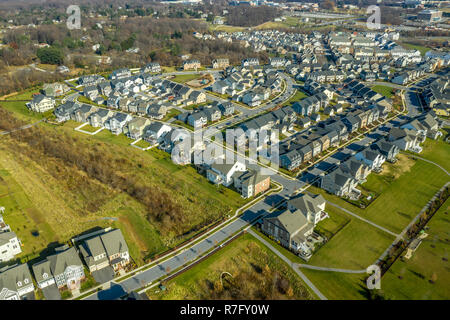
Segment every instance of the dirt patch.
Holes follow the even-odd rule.
[[[402,154],[398,154],[397,159],[398,159],[396,163],[394,164],[385,165],[383,171],[380,175],[386,176],[390,176],[396,179],[398,178],[405,173],[410,171],[411,167],[415,164],[415,160],[412,159],[406,155]]]
[[[209,74],[196,79],[186,82],[186,86],[187,85],[194,88],[203,88],[211,85],[215,82],[214,81],[213,77]]]

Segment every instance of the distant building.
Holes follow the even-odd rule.
[[[197,69],[201,67],[201,64],[199,60],[195,59],[190,59],[192,60],[187,60],[183,62],[183,69],[186,70],[190,70]]]
[[[433,22],[437,22],[441,20],[442,18],[442,11],[427,9],[428,10],[424,10],[418,13],[417,19],[428,23]]]
[[[229,59],[223,58],[221,59],[215,59],[212,61],[212,65],[213,69],[224,69],[228,67],[229,65]]]

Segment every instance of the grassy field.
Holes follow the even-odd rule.
[[[235,32],[243,31],[247,28],[234,26],[226,25],[215,25],[211,23],[208,23],[210,31],[220,31],[232,33]]]
[[[7,208],[3,215],[6,223],[10,225],[13,231],[17,234],[23,245],[21,257],[27,256],[32,257],[36,255],[38,251],[43,249],[49,244],[58,240],[58,239],[51,227],[45,220],[45,216],[35,204],[30,199],[25,191],[14,179],[10,172],[3,168],[0,162],[0,206]]]
[[[444,135],[437,140],[427,139],[425,143],[422,145],[423,149],[422,153],[419,156],[434,162],[442,166],[448,171],[450,171],[450,145],[442,140],[446,135],[444,131]]]
[[[321,193],[329,200],[386,228],[395,233],[400,233],[403,229],[440,188],[448,181],[448,177],[444,175],[440,169],[433,165],[419,159],[412,164],[409,159],[407,164],[403,161],[398,161],[393,167],[392,172],[397,172],[398,178],[389,171],[390,164],[386,163],[385,168],[386,172],[379,176],[373,173],[370,174],[367,183],[363,185],[365,188],[382,194],[375,200],[364,210],[349,203],[338,197],[328,194],[320,188],[311,187],[311,191]],[[406,166],[402,170],[400,166]]]
[[[365,294],[365,278],[369,275],[365,274],[354,274],[334,272],[327,272],[302,268],[301,270],[310,281],[330,300],[365,300],[368,298]]]
[[[288,100],[284,103],[283,102],[283,106],[286,105],[291,105],[298,101],[299,101],[307,97],[307,96],[304,92],[300,90],[296,90],[296,93]]]
[[[150,146],[150,145],[147,141],[143,140],[141,140],[136,143],[134,145],[142,148],[146,148]]]
[[[375,261],[393,241],[394,237],[389,235],[362,221],[353,217],[334,207],[327,205],[326,210],[330,217],[320,222],[314,230],[328,237],[329,241],[321,247],[316,249],[311,259],[307,263],[293,253],[272,241],[271,244],[284,255],[292,261],[297,263],[306,264],[317,266],[355,270],[360,270],[365,269]],[[367,299],[367,292],[365,289],[365,280],[366,274],[351,274],[323,271],[319,271],[301,268],[301,270],[328,299]]]
[[[202,75],[195,73],[192,74],[183,74],[175,75],[175,77],[171,79],[170,80],[174,82],[182,83],[183,84],[192,80],[197,79]]]
[[[166,121],[177,116],[182,113],[182,112],[174,108],[173,108],[171,109],[170,109],[162,120],[162,121]]]
[[[0,107],[13,112],[15,113],[16,117],[22,120],[29,122],[35,122],[44,118],[52,114],[52,111],[51,111],[44,113],[40,113],[34,112],[30,110],[26,107],[26,102],[16,101],[0,101]]]
[[[310,265],[337,268],[353,269],[357,270],[364,269],[378,258],[394,239],[393,237],[382,231],[331,206],[327,206],[325,211],[329,212],[330,218],[321,222],[320,228],[325,228],[330,232],[337,233],[328,242],[316,251],[308,262]]]
[[[384,96],[388,98],[390,98],[393,96],[394,92],[393,93],[393,88],[387,86],[381,85],[376,85],[372,87],[372,91],[373,90],[378,93],[379,93]]]
[[[65,125],[53,125],[49,123],[40,123],[40,127],[49,133],[77,138],[81,144],[96,149],[101,149],[104,154],[114,155],[118,159],[128,159],[130,165],[123,174],[137,176],[141,183],[164,190],[183,206],[185,215],[190,217],[193,229],[181,236],[171,233],[160,234],[155,224],[146,218],[147,212],[142,204],[125,193],[112,189],[96,180],[89,179],[84,172],[57,163],[57,159],[46,159],[39,163],[35,162],[20,152],[10,148],[10,138],[0,139],[0,162],[4,175],[9,175],[17,188],[22,188],[26,204],[8,205],[6,201],[13,203],[17,200],[5,192],[5,203],[1,203],[7,211],[14,207],[16,218],[12,222],[8,222],[24,243],[24,255],[38,252],[54,241],[66,241],[81,232],[97,227],[113,226],[121,229],[130,248],[131,256],[141,265],[144,257],[161,252],[187,239],[220,217],[230,214],[247,202],[237,192],[223,187],[217,188],[191,166],[178,166],[172,163],[169,154],[156,149],[144,152],[128,145],[133,142],[123,134],[116,136],[106,129],[92,137],[72,130],[80,124],[69,120]],[[1,101],[0,105],[14,113],[17,117],[32,123],[43,116],[29,112],[22,103]],[[35,240],[30,230],[38,229],[40,242]],[[64,172],[65,179],[54,178]],[[90,188],[83,190],[83,184],[87,184]],[[22,195],[14,191],[13,197]],[[92,204],[99,209],[91,210]],[[117,222],[108,218],[118,218]]]
[[[410,43],[403,42],[399,44],[407,49],[412,50],[412,49],[417,50],[419,50],[422,56],[424,56],[426,53],[427,52],[431,50],[431,48],[421,45]]]
[[[22,92],[8,96],[5,100],[30,100],[34,97],[33,96],[40,93],[41,87],[37,87],[39,88],[32,88]]]
[[[450,296],[450,273],[448,262],[450,251],[450,242],[449,238],[450,230],[450,222],[448,215],[450,212],[450,199],[448,199],[436,213],[427,225],[429,229],[425,231],[428,235],[413,255],[409,260],[398,259],[381,280],[381,287],[386,297],[390,299],[403,299],[426,300],[435,299],[448,300]]]
[[[292,269],[262,244],[247,233],[216,253],[201,262],[191,269],[165,283],[167,291],[160,291],[159,288],[150,289],[147,293],[151,299],[182,299],[189,300],[193,299],[230,298],[239,298],[242,294],[251,293],[246,299],[261,299],[265,298],[286,299],[312,299],[313,297],[307,290],[299,277],[294,273]],[[223,290],[220,281],[221,272],[229,272],[233,277],[223,277]],[[278,287],[267,291],[264,291],[273,282]],[[282,290],[278,288],[283,287],[292,289]],[[228,297],[229,292],[234,292]]]

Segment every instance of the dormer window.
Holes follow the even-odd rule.
[[[24,279],[24,283],[27,284],[29,283],[29,280],[28,279]]]
[[[44,273],[43,276],[44,279],[47,279],[48,278],[48,274],[46,273]]]
[[[22,282],[20,281],[18,281],[17,284],[18,287],[22,286]]]

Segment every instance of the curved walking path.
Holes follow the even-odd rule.
[[[296,264],[297,267],[302,268],[315,270],[324,271],[338,272],[345,273],[366,273],[366,271],[365,269],[361,270],[347,269],[333,268],[314,266],[305,264]]]
[[[264,239],[254,232],[253,230],[249,229],[248,232],[266,246],[291,267],[296,274],[300,277],[321,300],[328,300],[317,288],[299,269],[297,265],[297,264],[292,263],[292,261],[287,258],[269,243]]]
[[[327,203],[343,211],[352,216],[369,224],[391,235],[395,237],[398,237],[399,235],[383,227],[378,225],[371,221],[364,218],[338,205],[327,200],[326,201]]]
[[[411,157],[414,157],[429,163],[434,165],[441,169],[443,171],[449,176],[450,176],[449,172],[440,165],[432,161],[425,158],[423,158],[419,156],[413,155],[405,152],[401,152]]]
[[[37,125],[42,122],[46,120],[45,118],[34,123],[25,125],[15,129],[8,131],[4,131],[0,132],[0,135],[5,135],[22,130],[28,129]]]

